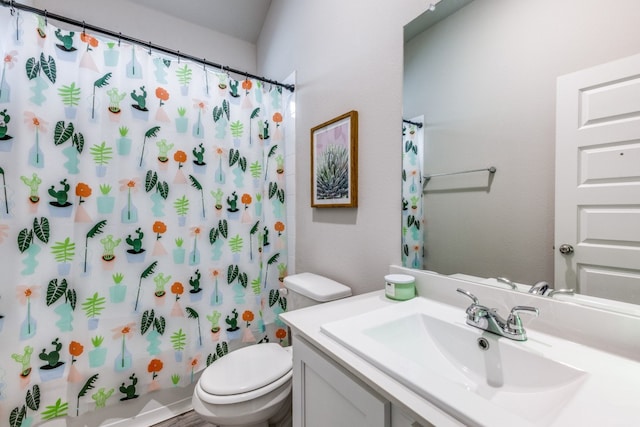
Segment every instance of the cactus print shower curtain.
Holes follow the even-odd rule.
[[[0,9],[0,51],[3,59],[0,71],[0,281],[0,425],[35,425],[57,417],[74,417],[106,407],[114,407],[157,390],[190,385],[196,373],[237,347],[266,341],[286,343],[287,335],[277,315],[286,309],[286,300],[277,291],[286,272],[286,235],[284,195],[284,110],[287,92],[252,79],[238,79],[199,64],[160,55],[143,46],[136,46],[94,34],[57,28],[35,14]]]
[[[423,256],[424,246],[423,184],[423,128],[419,127],[414,124],[403,122],[403,140],[402,197],[402,260],[403,266],[420,269],[424,268],[424,260]],[[422,122],[421,118],[417,122]]]

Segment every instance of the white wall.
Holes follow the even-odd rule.
[[[459,272],[487,277],[505,276],[523,283],[533,283],[539,280],[553,281],[556,80],[558,76],[640,52],[640,3],[636,0],[619,0],[605,4],[600,0],[539,0],[533,1],[477,0],[410,41],[406,49],[405,113],[410,117],[425,113],[425,170],[429,173],[450,172],[494,166],[498,169],[489,191],[428,192],[425,200],[427,228],[427,257],[426,268],[447,274]],[[455,178],[434,178],[427,186],[428,190],[452,188]],[[487,184],[487,173],[465,176],[463,185]]]
[[[256,68],[256,46],[250,43],[187,22],[167,14],[148,8],[127,0],[107,0],[103,1],[91,0],[31,0],[34,7],[103,28],[174,50],[179,50],[186,54],[201,58],[226,66],[248,72],[254,73]]]
[[[381,288],[390,263],[400,263],[400,209],[402,77],[403,25],[428,7],[428,1],[410,0],[401,2],[360,0],[273,0],[268,18],[258,43],[258,69],[261,74],[281,79],[296,70],[296,270],[322,274],[351,286],[356,294]],[[357,110],[359,115],[358,190],[358,208],[310,208],[310,128],[351,110]]]

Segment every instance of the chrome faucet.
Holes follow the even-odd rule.
[[[470,292],[458,287],[457,291],[469,297],[473,302],[466,310],[467,317],[466,322],[469,325],[511,339],[524,342],[527,338],[526,333],[518,312],[532,312],[537,316],[539,313],[537,308],[526,306],[514,306],[506,320],[498,314],[496,309],[491,309],[480,304],[477,298]]]
[[[533,285],[532,285],[528,291],[528,293],[535,294],[544,295],[547,290],[553,290],[553,288],[548,282],[544,281],[540,281]]]

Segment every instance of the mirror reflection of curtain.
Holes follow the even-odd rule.
[[[403,121],[403,135],[402,142],[403,146],[402,189],[402,266],[422,269],[424,266],[423,257],[424,243],[423,186],[423,155],[424,135],[423,128],[415,123],[423,123],[423,116],[408,121]]]
[[[286,90],[251,79],[237,79],[195,63],[159,55],[145,48],[83,32],[58,29],[37,15],[0,8],[0,53],[4,59],[0,67],[0,264],[3,280],[0,292],[0,415],[0,425],[25,425],[68,415],[75,416],[124,402],[157,390],[190,386],[197,372],[235,348],[265,341],[286,343],[287,332],[278,315],[286,309],[286,299],[277,292],[287,271],[284,150]]]

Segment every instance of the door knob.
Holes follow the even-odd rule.
[[[566,255],[570,254],[574,252],[574,249],[572,245],[566,244],[562,244],[559,248],[559,252],[564,255]]]

